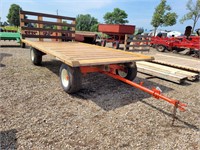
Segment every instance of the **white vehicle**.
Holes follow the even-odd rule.
[[[173,37],[171,36],[177,37],[182,35],[181,32],[175,31],[171,31],[167,33],[167,37]]]
[[[182,33],[178,31],[169,31],[157,30],[155,36],[157,36],[161,34],[162,34],[162,37],[173,37],[171,36],[177,37],[182,35]],[[150,36],[154,36],[154,31],[152,31],[147,35]]]
[[[168,32],[161,30],[157,30],[155,36],[159,35],[158,34],[162,33],[163,34],[161,35],[166,37]],[[152,31],[147,35],[150,36],[154,36],[154,31]]]

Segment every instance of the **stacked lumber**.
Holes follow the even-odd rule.
[[[137,64],[138,70],[139,72],[154,76],[170,81],[177,83],[183,83],[185,80],[194,81],[198,79],[198,74],[183,70],[167,66],[166,66],[159,64],[151,63],[153,62],[138,61]]]
[[[170,66],[186,70],[194,72],[200,73],[200,59],[191,58],[187,58],[183,57],[170,55],[166,54],[162,54],[158,53],[153,57],[155,58],[152,62],[158,63],[161,64]]]

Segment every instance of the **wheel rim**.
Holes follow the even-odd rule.
[[[64,87],[68,87],[69,85],[69,78],[68,71],[66,69],[62,69],[61,74],[61,80]]]
[[[118,44],[114,43],[113,44],[113,48],[114,48],[118,47],[116,45]]]
[[[128,73],[127,69],[123,68],[126,69],[124,71],[120,70],[116,70],[118,71],[118,75],[124,78],[128,75]]]
[[[104,41],[102,41],[101,44],[101,46],[104,46]]]
[[[34,53],[32,49],[30,55],[31,53],[31,60],[34,61]]]
[[[163,51],[164,49],[164,47],[162,46],[158,46],[158,51]]]

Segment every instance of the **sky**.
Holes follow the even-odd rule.
[[[156,7],[160,2],[160,0],[0,0],[0,13],[1,21],[7,21],[6,17],[8,13],[11,4],[18,4],[23,10],[30,11],[39,12],[43,13],[56,14],[58,9],[58,14],[65,16],[75,17],[79,14],[89,14],[94,17],[97,18],[100,23],[104,23],[103,15],[108,12],[112,12],[115,8],[119,8],[125,11],[128,15],[127,19],[129,22],[128,24],[137,26],[135,28],[143,28],[148,31],[153,29],[151,22],[152,17]],[[176,25],[168,27],[161,27],[158,29],[167,30],[174,30],[179,31],[183,33],[186,26],[190,25],[190,26],[194,25],[192,21],[187,21],[183,24],[180,24],[179,20],[189,11],[186,8],[186,4],[189,0],[167,0],[167,4],[169,4],[174,12],[176,12],[178,16],[177,23]],[[195,29],[200,27],[200,19],[197,24]],[[198,0],[192,0],[195,2]]]

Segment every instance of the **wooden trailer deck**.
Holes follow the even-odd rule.
[[[153,57],[140,54],[137,54],[120,50],[116,50],[109,48],[94,45],[77,42],[58,42],[48,41],[50,42],[45,41],[39,42],[41,41],[34,41],[26,40],[22,39],[22,42],[47,54],[49,54],[56,57],[57,58],[61,61],[73,67],[86,66],[102,65],[111,64],[117,64],[130,62],[146,60],[151,60],[154,58]]]
[[[20,11],[20,20],[21,34],[22,38],[21,41],[21,46],[25,48],[25,43],[26,44],[32,47],[30,51],[31,60],[34,65],[40,65],[42,61],[42,55],[48,54],[52,55],[56,57],[63,62],[59,70],[59,74],[62,86],[65,92],[69,93],[73,93],[77,92],[81,89],[82,85],[82,75],[93,72],[98,72],[102,73],[140,89],[150,94],[158,99],[160,98],[174,105],[175,109],[178,108],[181,110],[185,110],[185,105],[176,100],[168,98],[162,95],[159,90],[155,89],[150,90],[146,88],[139,84],[132,82],[135,78],[137,74],[137,67],[135,61],[150,60],[154,59],[153,57],[140,54],[137,54],[120,50],[116,50],[109,48],[92,45],[83,43],[75,42],[75,18],[70,17],[47,14],[25,11]],[[34,41],[25,39],[26,37],[31,38],[38,38],[40,41]],[[26,19],[30,17],[27,16],[27,15],[36,17],[36,19]],[[36,26],[29,27],[33,22]],[[49,20],[45,21],[44,18],[52,18]],[[51,40],[43,41],[47,38]],[[57,20],[55,23],[55,19]]]

